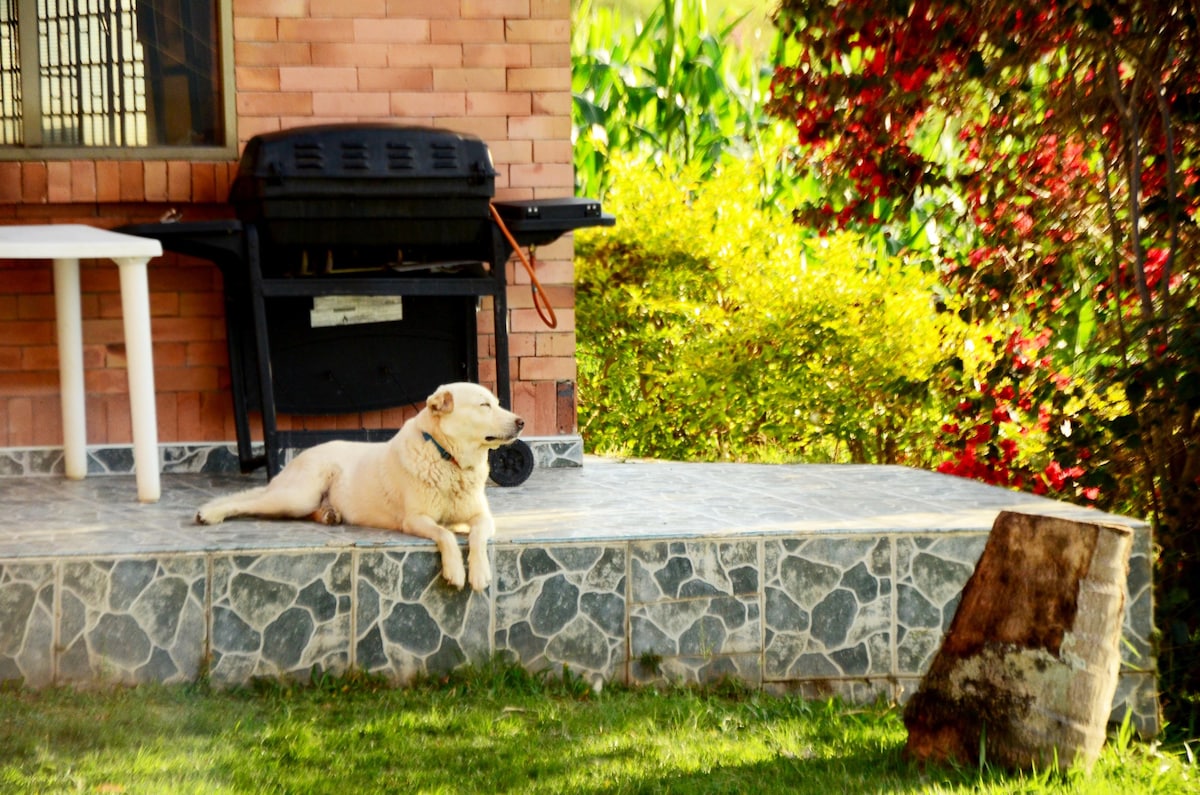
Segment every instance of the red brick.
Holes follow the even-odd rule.
[[[327,93],[313,94],[313,115],[319,117],[379,117],[391,115],[389,95],[383,92]]]
[[[387,45],[387,56],[386,65],[394,67],[405,67],[446,68],[458,67],[464,65],[464,57],[463,46],[459,44],[423,44],[414,46],[410,44]],[[429,83],[432,85],[432,76]]]
[[[466,102],[466,112],[471,115],[500,116],[530,115],[531,107],[531,101],[528,94],[501,92],[475,92],[467,93]]]
[[[286,129],[299,126],[310,125],[316,123],[329,123],[352,122],[356,121],[357,117],[351,114],[344,114],[339,117],[329,114],[325,114],[318,118],[315,109],[314,113],[307,116],[294,116],[280,117],[277,119],[280,129]]]
[[[95,163],[91,161],[71,161],[70,165],[71,173],[71,187],[73,200],[81,202],[92,202],[96,200],[97,192]]]
[[[119,195],[121,201],[138,202],[145,200],[144,171],[143,163],[136,161],[121,161],[119,165]]]
[[[238,120],[238,128],[239,141],[243,143],[256,135],[278,131],[284,127],[279,117],[245,117]]]
[[[548,139],[569,139],[571,132],[571,121],[569,116],[561,117],[534,117],[512,118],[509,123],[509,137],[513,139],[527,139],[531,140]]]
[[[95,166],[96,171],[97,201],[103,202],[112,202],[119,201],[121,196],[121,185],[120,164],[116,161],[96,161]]]
[[[58,395],[48,395],[31,399],[32,435],[30,445],[37,446],[50,446],[61,445],[62,441],[61,423],[62,419],[61,400]]]
[[[529,44],[499,44],[473,43],[462,47],[463,65],[467,67],[488,67],[495,68],[518,67],[527,67],[532,65],[531,51]]]
[[[85,260],[80,272],[81,286],[86,301],[89,293],[111,293],[115,295],[120,290],[119,279],[119,271],[110,260],[103,259],[99,260]],[[89,317],[86,304],[84,310],[84,318]]]
[[[167,168],[168,200],[173,201],[189,201],[191,197],[191,163],[186,161],[168,161]]]
[[[155,401],[157,433],[160,442],[173,442],[178,440],[177,431],[177,399],[175,394],[169,394],[158,390]]]
[[[360,68],[357,74],[359,91],[388,91],[425,92],[432,88],[434,83],[433,70],[426,68]]]
[[[107,430],[106,441],[111,444],[129,444],[132,440],[132,422],[130,413],[129,400],[127,392],[114,392],[104,396],[101,400],[106,406],[106,421]]]
[[[234,42],[235,62],[241,67],[278,67],[284,65],[299,65],[311,63],[311,51],[309,43],[291,42],[268,43],[264,42]]]
[[[557,357],[574,357],[576,352],[576,338],[573,332],[556,332],[546,333],[536,335],[536,352],[538,356]]]
[[[483,68],[470,69],[466,68],[457,69],[434,69],[433,74],[433,86],[436,91],[473,91],[477,92],[496,91],[503,91],[505,87],[505,75],[497,69]]]
[[[274,91],[279,89],[279,69],[274,66],[237,66],[235,70],[235,79],[238,91]],[[312,49],[315,53],[316,44]]]
[[[575,358],[571,357],[527,357],[520,359],[519,374],[520,380],[527,381],[550,380],[573,380],[576,376]]]
[[[217,368],[212,366],[199,366],[173,367],[159,366],[156,361],[155,372],[155,389],[162,392],[178,392],[195,391],[200,392],[215,391],[218,385]]]
[[[211,337],[211,326],[201,318],[189,317],[155,317],[152,321],[152,335],[155,342],[193,342]]]
[[[59,351],[57,345],[39,345],[37,346],[26,346],[21,350],[20,369],[27,371],[57,371],[59,367]]]
[[[200,396],[196,393],[178,393],[176,397],[176,432],[178,441],[199,441],[205,439],[205,433],[200,416]]]
[[[211,163],[192,163],[192,177],[193,199],[198,202],[206,202],[224,200],[223,190],[218,196],[216,177],[216,165]]]
[[[496,379],[496,368],[494,359],[488,359],[479,361],[478,368],[478,381],[482,384],[494,384]]]
[[[507,19],[505,23],[506,30],[505,41],[512,42],[549,43],[570,41],[570,19]]]
[[[337,17],[362,18],[383,18],[388,14],[387,0],[310,0],[311,10],[311,16],[316,18]]]
[[[188,346],[181,342],[163,342],[155,341],[153,348],[153,361],[156,371],[160,368],[177,368],[189,365],[187,357]]]
[[[570,116],[573,99],[570,91],[560,91],[538,92],[534,91],[532,95],[532,111],[531,115]],[[570,139],[565,139],[568,143]]]
[[[427,19],[450,18],[458,18],[460,14],[458,2],[431,2],[431,0],[387,0],[387,16],[398,18],[422,18]]]
[[[237,0],[236,16],[279,17],[305,17],[309,15],[309,0]]]
[[[494,162],[505,164],[533,162],[533,144],[529,141],[496,140],[488,143]]]
[[[57,368],[53,370],[6,372],[0,371],[0,395],[6,395],[17,397],[59,393],[59,384]]]
[[[307,91],[290,91],[286,92],[238,92],[236,100],[236,104],[239,116],[259,116],[304,115],[312,113],[312,94]]]
[[[47,164],[43,162],[27,162],[22,164],[21,180],[22,190],[22,201],[28,203],[45,203],[47,199],[47,189],[48,181]]]
[[[574,260],[539,260],[537,268],[539,279],[548,291],[555,291],[559,285],[563,291],[561,296],[557,305],[574,305],[574,273],[575,265]]]
[[[513,165],[510,170],[510,185],[514,187],[559,186],[572,184],[574,174],[572,164],[535,162],[531,164],[523,164]]]
[[[460,0],[461,18],[466,19],[503,19],[516,17],[527,18],[530,13],[530,0]]]
[[[422,43],[431,41],[430,28],[431,22],[425,19],[355,19],[353,41],[362,42],[408,43]]]
[[[537,43],[529,45],[531,55],[530,66],[539,67],[571,67],[571,50],[569,41],[561,43]]]
[[[391,112],[395,115],[409,118],[426,117],[458,116],[466,113],[466,100],[464,92],[393,92],[390,97]]]
[[[537,355],[537,335],[531,333],[509,334],[509,351],[510,357],[529,357]]]
[[[389,45],[382,43],[335,42],[314,42],[312,46],[312,63],[317,66],[354,66],[359,68],[368,67],[380,67],[389,65]]]
[[[539,332],[549,330],[536,311],[531,309],[513,309],[510,313],[510,333],[533,332]],[[554,331],[560,332],[575,331],[574,310],[554,306],[558,324]]]
[[[208,318],[224,316],[224,300],[222,295],[218,293],[206,293],[186,292],[179,294],[179,304],[178,308],[179,316],[183,318]]]
[[[279,40],[283,42],[350,42],[354,40],[354,22],[349,19],[291,19],[279,21]]]
[[[571,19],[571,0],[530,0],[530,17],[537,19]]]
[[[541,140],[533,142],[533,160],[542,163],[573,163],[573,147],[569,140]]]
[[[177,260],[171,267],[163,267],[167,261],[165,257],[163,260],[154,260],[150,268],[150,283],[152,291],[161,292],[192,292],[207,293],[213,292],[218,288],[214,283],[214,277],[217,272],[213,265],[194,260]]]
[[[254,41],[267,42],[278,40],[279,20],[273,17],[259,17],[235,16],[233,23],[234,37],[236,41],[243,42]]]
[[[71,173],[69,161],[52,161],[46,164],[47,186],[46,193],[48,201],[52,203],[63,203],[72,201]]]
[[[509,91],[560,91],[569,92],[571,85],[571,69],[567,67],[532,67],[528,68],[511,68],[507,70],[507,87]]]
[[[21,163],[17,161],[0,162],[0,202],[19,202],[22,198],[22,173]]]
[[[504,139],[508,120],[504,117],[467,117],[446,117],[438,120],[438,125],[443,128],[474,135],[489,143]]]
[[[149,201],[159,202],[168,200],[167,164],[163,161],[149,161],[144,164],[144,196]]]
[[[312,92],[327,91],[354,91],[357,86],[357,69],[353,67],[306,66],[300,67],[280,67],[280,91]]]
[[[526,421],[526,435],[549,435],[553,433],[556,425],[556,417],[555,382],[537,383],[519,382],[513,384],[513,410]]]
[[[504,41],[504,24],[502,20],[430,20],[430,41],[437,43],[447,42],[466,43],[494,43]]]
[[[15,447],[32,446],[32,434],[33,419],[32,400],[27,397],[23,397],[8,400],[8,433],[9,445]]]
[[[184,346],[185,354],[185,363],[190,366],[201,366],[224,367],[228,365],[228,351],[226,342],[214,340],[203,342],[189,342]]]

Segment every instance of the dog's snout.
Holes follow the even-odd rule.
[[[514,425],[517,430],[521,430],[525,427],[525,422],[522,417],[516,416],[514,419]]]

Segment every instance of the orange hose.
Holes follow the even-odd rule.
[[[543,287],[537,277],[533,265],[523,252],[501,217],[495,206],[490,204],[491,215],[525,268],[531,280],[531,289],[534,307],[541,319],[549,328],[553,329],[557,327],[557,318]]]

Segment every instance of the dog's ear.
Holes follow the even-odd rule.
[[[434,414],[445,414],[451,412],[454,406],[453,394],[449,389],[441,388],[427,399],[427,406]]]

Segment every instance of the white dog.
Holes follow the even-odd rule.
[[[487,452],[517,438],[525,423],[519,416],[500,408],[497,398],[486,388],[470,383],[456,383],[439,387],[416,416],[407,421],[390,441],[379,443],[332,441],[304,450],[267,485],[215,499],[198,509],[196,522],[211,525],[233,516],[308,518],[327,524],[348,523],[398,531],[433,540],[441,553],[443,577],[453,586],[460,589],[466,580],[462,556],[453,532],[468,533],[468,563],[471,587],[477,591],[487,588],[492,578],[486,543],[494,534],[494,523],[484,492],[489,472]]]

